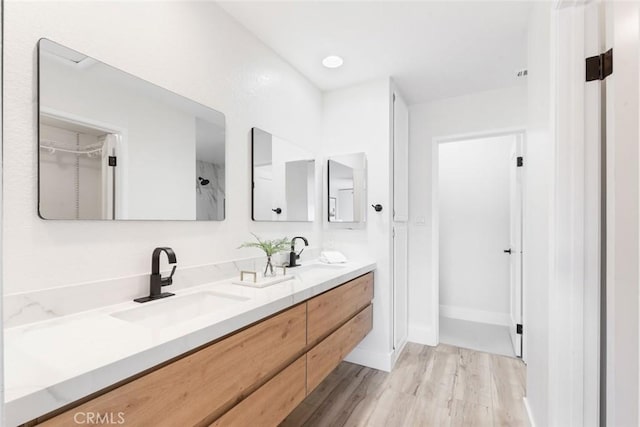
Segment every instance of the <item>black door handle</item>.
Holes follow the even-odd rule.
[[[505,253],[511,254],[512,252],[511,248],[507,250],[503,250],[504,254]]]

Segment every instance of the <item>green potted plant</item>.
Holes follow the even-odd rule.
[[[287,250],[291,245],[291,240],[287,238],[274,239],[270,240],[261,240],[256,234],[252,233],[256,240],[255,242],[245,242],[238,248],[258,248],[264,251],[264,252],[267,257],[267,263],[263,275],[266,277],[275,275],[272,260],[272,256],[277,253]]]

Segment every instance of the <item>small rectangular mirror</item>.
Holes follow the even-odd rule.
[[[257,221],[286,221],[309,222],[314,220],[315,210],[315,162],[313,154],[301,147],[258,128],[253,127],[252,132],[252,220]]]
[[[38,104],[39,108],[38,166],[39,184],[38,211],[42,219],[86,220],[223,220],[225,216],[225,117],[222,113],[82,54],[46,39],[40,39],[39,44]]]
[[[354,154],[335,156],[328,159],[328,222],[357,223],[366,222],[366,187],[367,181],[366,158],[364,153],[356,153]]]

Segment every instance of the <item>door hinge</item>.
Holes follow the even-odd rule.
[[[108,159],[108,166],[112,167],[116,167],[117,165],[117,157],[115,156],[109,156]]]
[[[586,81],[603,80],[613,72],[613,55],[612,48],[606,52],[596,56],[586,58]]]
[[[524,157],[520,156],[518,157],[517,158],[517,167],[522,167],[523,165],[523,158]]]
[[[520,335],[524,334],[523,333],[523,325],[521,324],[517,324],[516,327],[516,333]]]

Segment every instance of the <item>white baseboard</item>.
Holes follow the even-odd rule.
[[[438,344],[434,331],[432,327],[414,323],[409,323],[408,328],[408,336],[407,340],[411,342],[424,345],[435,346]]]
[[[440,316],[450,318],[497,325],[506,326],[510,326],[510,317],[509,313],[494,312],[472,309],[464,307],[444,305],[440,305]]]
[[[530,427],[536,427],[532,413],[528,401],[526,397],[523,397],[523,401],[528,419]]]
[[[390,372],[395,361],[393,351],[387,353],[375,351],[364,348],[357,347],[343,360],[353,363],[379,370]]]
[[[399,347],[395,349],[392,353],[391,362],[391,370],[394,367],[399,357],[407,343],[407,339],[401,343]]]

